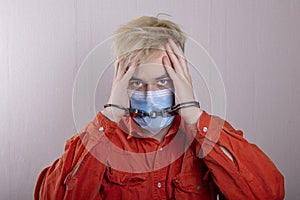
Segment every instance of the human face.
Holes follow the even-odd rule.
[[[166,56],[166,52],[158,50],[153,53],[148,57],[141,60],[139,65],[136,69],[134,74],[130,80],[129,82],[128,89],[132,90],[143,91],[153,91],[165,89],[173,89],[173,83],[166,71],[163,65],[162,60],[163,56]]]

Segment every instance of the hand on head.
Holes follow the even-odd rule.
[[[193,88],[192,84],[192,80],[189,72],[187,62],[185,57],[183,51],[180,46],[175,43],[172,39],[169,39],[167,43],[164,45],[167,55],[163,57],[162,61],[165,68],[170,77],[173,81],[174,88],[175,94],[175,104],[179,104],[187,102],[195,101],[195,97]],[[199,108],[191,107],[190,108],[186,108],[179,110],[179,113],[184,120],[188,123],[195,123],[203,112]]]

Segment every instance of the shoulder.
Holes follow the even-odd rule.
[[[84,155],[78,155],[81,154],[87,154],[87,150],[88,151],[99,142],[99,137],[101,137],[101,130],[99,122],[97,116],[89,122],[75,135],[66,141],[64,151],[65,149],[65,153],[72,154],[72,157],[81,157]]]
[[[204,132],[209,130],[214,131],[212,132],[219,131],[217,132],[223,131],[227,133],[231,133],[236,134],[240,136],[243,136],[243,132],[240,130],[236,130],[224,117],[224,119],[218,116],[209,114],[205,111],[204,110],[198,122],[198,128]]]

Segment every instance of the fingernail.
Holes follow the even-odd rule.
[[[166,56],[163,56],[162,60],[163,58],[163,62],[166,62]]]

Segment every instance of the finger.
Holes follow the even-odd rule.
[[[123,59],[121,59],[118,63],[116,73],[116,79],[119,80],[122,78],[123,74],[123,70],[122,69],[124,68],[124,64],[125,60]]]
[[[128,69],[130,64],[130,59],[128,55],[124,61],[122,68],[122,75],[124,75]]]
[[[178,76],[178,72],[177,74],[171,66],[171,64],[168,58],[166,57],[168,56],[163,56],[163,64],[168,74],[173,81],[173,83],[177,82],[179,77]],[[192,86],[192,83],[190,75],[189,77],[182,77],[185,78],[181,80],[187,80],[190,85]]]
[[[183,71],[181,68],[182,68],[179,62],[177,57],[174,52],[171,48],[169,43],[166,43],[165,46],[167,54],[176,72],[183,75],[184,72]]]
[[[184,58],[185,57],[184,54],[184,52],[180,44],[176,44],[180,52],[180,56],[181,54]],[[173,40],[172,41],[175,43]]]
[[[123,71],[123,75],[126,73],[132,63],[132,58],[128,56],[125,61]]]
[[[138,60],[134,60],[136,61],[133,61],[131,65],[130,65],[122,78],[122,82],[123,81],[127,83],[128,83],[130,79],[133,75],[135,71],[137,66],[139,65],[139,61]]]
[[[116,79],[118,73],[120,60],[118,59],[116,59],[114,63],[114,79]]]
[[[172,69],[170,61],[167,56],[163,56],[163,64],[168,74],[173,81],[175,81],[177,79],[177,75],[173,68]]]
[[[163,56],[163,64],[166,71],[171,79],[172,79],[173,83],[174,92],[176,92],[175,87],[175,83],[179,82],[178,81],[177,73],[174,70],[171,66],[171,64],[167,56]],[[175,103],[178,104],[179,100],[178,102],[177,96],[175,93]]]
[[[184,53],[180,45],[175,43],[172,39],[168,39],[170,46],[177,56],[180,64],[181,64],[181,68],[184,74],[184,75],[189,82],[191,83],[192,80],[191,79],[190,73],[189,73],[187,61],[185,57]]]
[[[170,43],[170,47],[171,47],[178,58],[184,58],[184,54],[181,48],[178,48],[178,46],[173,40],[169,38],[168,41],[169,45]]]
[[[174,52],[177,57],[178,60],[181,66],[182,70],[188,78],[189,74],[187,64],[187,62],[183,52],[180,46],[173,41],[172,39],[168,39],[168,43],[169,43],[171,48]]]
[[[118,80],[122,79],[122,78],[128,69],[129,68],[130,60],[128,56],[124,58],[123,58],[119,65],[117,77]]]
[[[180,58],[181,62],[183,62],[186,66],[187,73],[189,71],[188,67],[188,63],[185,55],[184,54],[183,50],[180,44],[176,44],[177,48],[180,53],[181,60]],[[173,40],[172,42],[174,42]]]

